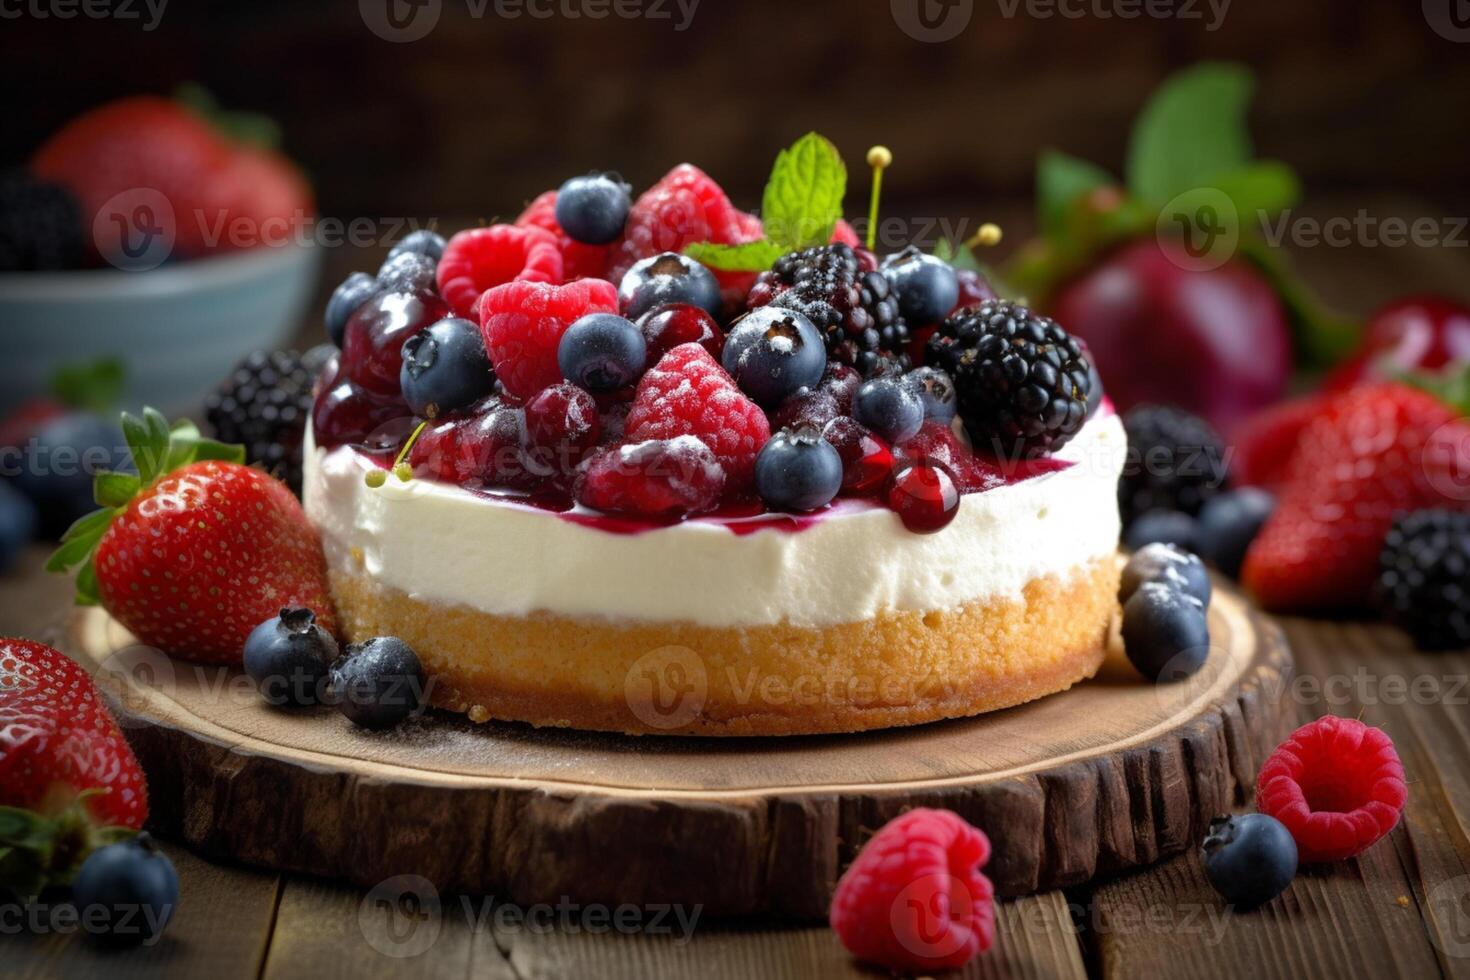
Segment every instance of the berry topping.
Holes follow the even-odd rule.
[[[1383,731],[1353,719],[1326,716],[1299,728],[1272,753],[1260,770],[1257,782],[1257,809],[1283,822],[1296,842],[1303,863],[1341,860],[1357,855],[1391,831],[1397,823],[1407,799],[1404,769],[1390,739]]]
[[[257,684],[261,697],[273,706],[309,706],[318,704],[324,694],[330,666],[338,657],[338,647],[334,638],[317,624],[315,614],[307,608],[284,608],[279,615],[261,623],[246,638],[243,654],[244,670]]]
[[[416,415],[429,419],[466,408],[493,392],[495,380],[479,325],[463,318],[446,318],[409,338],[402,350],[403,363],[400,380],[405,400]]]
[[[374,435],[394,427],[394,423],[407,418],[407,409],[402,403],[379,398],[348,381],[342,381],[320,393],[312,410],[312,429],[318,445],[327,448],[349,445],[357,446],[369,443]]]
[[[1470,514],[1441,510],[1425,510],[1399,518],[1388,533],[1380,559],[1376,591],[1377,603],[1388,619],[1409,632],[1418,648],[1434,650],[1455,649],[1470,645]]]
[[[419,229],[406,235],[390,249],[388,255],[390,259],[405,253],[415,253],[425,256],[436,263],[443,256],[446,246],[446,241],[442,236],[429,229]]]
[[[1192,516],[1197,515],[1205,502],[1221,490],[1226,478],[1225,449],[1219,436],[1205,420],[1181,410],[1165,406],[1140,406],[1129,411],[1123,418],[1128,438],[1128,452],[1119,486],[1119,501],[1125,527],[1147,511],[1158,509],[1179,511]]]
[[[703,441],[690,434],[667,439],[656,439],[600,449],[584,463],[577,482],[576,497],[583,505],[605,512],[633,514],[653,518],[675,519],[712,510],[719,505],[726,482],[726,474],[715,455]]]
[[[730,489],[737,492],[749,487],[757,454],[770,438],[769,422],[760,408],[745,396],[710,354],[697,344],[685,344],[670,351],[641,379],[625,425],[626,437],[634,441],[669,440],[681,435],[693,435],[708,445],[723,467]]]
[[[440,293],[456,315],[472,318],[477,314],[477,302],[486,290],[517,280],[541,283],[557,283],[563,281],[564,269],[555,237],[541,228],[498,224],[459,232],[450,239],[438,264],[437,277]]]
[[[894,454],[883,441],[850,417],[839,416],[832,419],[823,430],[823,436],[838,452],[843,468],[841,492],[850,496],[873,496],[885,486],[895,466]]]
[[[180,892],[178,875],[171,861],[146,832],[132,839],[109,844],[92,852],[81,865],[72,884],[71,901],[89,931],[113,946],[152,944],[158,940],[178,905]]]
[[[928,324],[944,319],[954,308],[959,297],[959,284],[955,271],[948,263],[913,246],[908,246],[901,251],[886,258],[880,266],[880,271],[888,279],[898,303],[900,313],[909,323]]]
[[[1142,548],[1131,557],[1123,571],[1119,592],[1119,602],[1126,603],[1142,584],[1149,582],[1161,582],[1196,599],[1205,607],[1209,604],[1212,590],[1208,573],[1202,561],[1195,555],[1169,543],[1153,543]]]
[[[1141,515],[1125,528],[1122,541],[1129,550],[1138,551],[1151,544],[1164,543],[1189,551],[1195,551],[1198,546],[1198,525],[1195,519],[1181,512],[1168,510],[1152,510]]]
[[[557,191],[546,191],[534,200],[516,220],[515,225],[536,227],[551,233],[556,239],[563,263],[563,280],[570,281],[580,278],[602,278],[607,275],[612,245],[591,245],[576,241],[562,229],[555,216]]]
[[[946,469],[963,493],[977,492],[992,489],[1006,482],[1005,473],[998,464],[978,457],[971,453],[949,425],[927,420],[915,436],[894,447],[895,453],[906,463],[924,463]]]
[[[616,291],[610,283],[596,279],[584,279],[558,286],[542,282],[514,281],[492,288],[485,293],[480,305],[480,323],[488,352],[498,378],[509,394],[524,399],[564,379],[558,364],[558,350],[562,335],[571,324],[589,313],[617,313]]]
[[[893,477],[887,492],[887,505],[898,514],[906,528],[916,533],[932,533],[941,530],[953,520],[960,506],[961,495],[952,476],[943,468],[926,464],[916,464],[904,468]]]
[[[305,427],[312,410],[315,375],[295,351],[257,352],[250,354],[205,401],[205,416],[215,438],[227,443],[244,445],[247,463],[256,464],[288,484],[299,496],[302,484],[302,456]]]
[[[1271,900],[1287,888],[1296,874],[1298,863],[1298,849],[1290,833],[1280,821],[1261,812],[1242,815],[1217,817],[1211,822],[1208,835],[1202,845],[1203,865],[1211,884],[1231,905],[1241,909],[1255,908]]]
[[[901,442],[917,434],[925,420],[924,403],[916,388],[895,378],[876,378],[865,382],[856,390],[853,403],[853,414],[856,420],[891,443]]]
[[[694,259],[672,252],[664,252],[636,262],[621,279],[618,292],[620,304],[625,315],[635,320],[655,307],[676,303],[688,304],[701,308],[712,316],[717,316],[721,309],[720,285],[711,271]]]
[[[349,319],[345,330],[342,363],[346,377],[362,388],[380,397],[395,398],[401,395],[401,376],[404,346],[408,339],[446,316],[448,312],[442,301],[431,293],[386,292],[375,295],[355,311]]]
[[[722,364],[743,390],[762,406],[773,408],[801,389],[816,385],[821,381],[827,361],[820,335],[811,321],[800,313],[774,307],[764,307],[751,312],[732,324],[722,355]]]
[[[426,696],[426,676],[419,658],[409,645],[396,637],[375,637],[360,644],[348,645],[345,654],[331,666],[332,691],[339,710],[356,726],[377,730],[392,728],[423,709]]]
[[[408,462],[414,477],[462,485],[530,489],[539,481],[529,472],[524,455],[525,439],[525,419],[522,410],[501,404],[492,397],[472,416],[448,419],[425,428],[409,451]]]
[[[1253,487],[1246,487],[1214,496],[1201,508],[1197,522],[1197,543],[1201,556],[1227,575],[1237,577],[1249,546],[1275,509],[1275,498],[1269,492]]]
[[[435,258],[417,252],[406,251],[388,255],[378,272],[376,281],[384,291],[425,292],[437,291],[436,273],[437,265]]]
[[[955,417],[957,410],[957,399],[953,381],[944,371],[931,367],[919,367],[904,376],[903,383],[917,393],[922,401],[925,420],[947,424]]]
[[[623,232],[631,205],[631,187],[613,174],[593,174],[569,179],[558,190],[554,207],[556,221],[569,237],[578,242],[593,245],[606,245],[616,240]]]
[[[760,238],[760,228],[747,225],[719,186],[700,169],[687,163],[673,169],[639,197],[630,210],[622,242],[614,247],[610,272],[617,282],[637,261],[665,252],[682,252],[687,245],[702,242],[732,244]]]
[[[813,427],[803,427],[795,431],[785,430],[774,435],[761,450],[755,463],[755,487],[762,500],[772,509],[796,512],[810,512],[826,506],[842,488],[844,474],[843,461],[837,450]]]
[[[874,269],[870,256],[844,244],[814,247],[782,256],[770,270],[759,275],[746,301],[752,310],[772,304],[802,313],[820,330],[830,359],[854,367],[865,377],[895,373],[907,368],[908,329],[886,277]]]
[[[611,313],[593,313],[582,317],[571,324],[560,339],[557,353],[558,365],[562,376],[576,385],[594,392],[612,391],[634,383],[642,373],[647,357],[647,344],[640,328],[624,317]]]
[[[1002,458],[1031,457],[1055,451],[1080,430],[1086,418],[1088,397],[1091,388],[1089,364],[1076,340],[1051,319],[1035,315],[1025,307],[1002,301],[990,301],[962,310],[945,321],[929,342],[926,363],[946,370],[955,381],[960,413],[972,442]]]
[[[531,399],[525,406],[525,425],[529,452],[534,467],[564,476],[570,475],[590,450],[596,446],[601,432],[601,423],[595,399],[586,390],[568,382],[546,388]]]
[[[1175,681],[1194,674],[1205,662],[1209,653],[1209,634],[1204,605],[1194,596],[1179,588],[1170,579],[1157,579],[1140,584],[1123,606],[1122,634],[1128,659],[1143,676],[1154,681]]]
[[[354,272],[335,288],[325,309],[325,326],[329,338],[339,349],[343,346],[346,326],[349,318],[380,289],[377,279],[365,272]]]
[[[830,909],[829,923],[847,949],[859,959],[900,972],[925,972],[960,968],[974,956],[989,949],[994,939],[994,889],[982,871],[992,851],[986,835],[950,811],[916,808],[889,822],[868,841],[838,882]]]
[[[648,360],[655,362],[671,349],[685,343],[699,343],[716,358],[720,356],[724,343],[724,334],[712,316],[702,308],[688,304],[671,304],[653,308],[638,318],[637,323],[645,338]]]

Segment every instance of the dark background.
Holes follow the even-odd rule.
[[[975,0],[970,26],[954,41],[926,44],[904,34],[885,0],[783,3],[701,0],[688,31],[676,32],[677,8],[665,5],[672,19],[590,19],[472,16],[467,0],[443,0],[438,24],[422,41],[390,44],[368,30],[356,0],[259,0],[229,3],[171,0],[156,31],[144,32],[141,20],[18,17],[0,20],[0,82],[7,94],[0,160],[18,163],[52,130],[80,110],[124,93],[169,91],[186,79],[203,83],[228,107],[265,111],[284,125],[286,150],[308,171],[326,215],[435,218],[450,226],[514,215],[527,199],[576,172],[617,168],[640,189],[680,160],[703,165],[744,207],[754,207],[775,150],[812,128],[836,141],[855,172],[868,145],[886,142],[898,161],[886,182],[885,213],[1005,219],[1011,247],[1029,232],[1029,199],[1037,150],[1052,145],[1120,170],[1130,121],[1150,91],[1173,70],[1211,57],[1238,60],[1255,68],[1260,85],[1251,117],[1260,155],[1286,160],[1304,177],[1310,206],[1325,214],[1461,215],[1468,212],[1466,119],[1470,119],[1470,43],[1454,43],[1433,30],[1418,0],[1233,0],[1217,31],[1205,0],[1191,0],[1194,19],[1098,17],[1128,0],[1070,0],[1079,16],[1033,16],[1025,2],[1008,18],[1002,0]],[[849,212],[862,212],[867,179],[854,172]],[[1342,301],[1352,308],[1390,298],[1368,287]]]

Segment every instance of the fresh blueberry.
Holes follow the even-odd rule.
[[[1275,509],[1275,498],[1264,490],[1247,487],[1214,496],[1201,509],[1198,519],[1198,546],[1202,555],[1228,576],[1237,577],[1249,546]]]
[[[1192,675],[1203,666],[1209,651],[1209,634],[1204,606],[1196,599],[1166,582],[1152,581],[1140,585],[1123,607],[1122,634],[1128,659],[1142,675],[1151,680],[1173,681]]]
[[[381,289],[377,279],[365,272],[354,272],[335,288],[326,307],[325,324],[329,339],[340,349],[342,345],[347,322],[353,313]]]
[[[396,637],[375,637],[361,644],[349,645],[345,655],[331,667],[332,688],[339,709],[353,724],[370,729],[391,728],[422,709],[425,695],[425,673],[417,655],[406,643]]]
[[[156,942],[170,919],[179,901],[179,880],[173,864],[146,832],[131,840],[107,845],[94,850],[83,862],[72,881],[72,900],[83,923],[100,938],[119,945],[132,945]]]
[[[1241,909],[1255,908],[1273,899],[1289,886],[1298,869],[1298,848],[1289,830],[1276,818],[1260,813],[1215,817],[1202,846],[1204,868],[1211,884],[1231,905]]]
[[[915,246],[910,246],[888,257],[881,263],[880,270],[888,280],[897,298],[901,314],[910,323],[916,325],[935,323],[945,318],[955,306],[959,298],[959,283],[954,268],[935,256],[923,252]]]
[[[479,326],[467,319],[445,318],[409,338],[403,345],[400,378],[403,395],[410,408],[420,417],[430,419],[468,407],[491,393],[496,381]]]
[[[623,315],[635,321],[650,309],[667,304],[682,303],[697,306],[718,319],[722,303],[719,284],[713,273],[697,261],[673,252],[665,252],[639,261],[624,275],[619,286],[619,300]]]
[[[953,381],[947,373],[937,368],[929,367],[920,367],[904,375],[903,382],[918,393],[923,404],[924,419],[947,424],[956,416],[956,392]]]
[[[865,382],[858,388],[853,400],[853,415],[858,422],[880,435],[891,444],[904,441],[916,434],[922,426],[925,418],[924,402],[914,387],[892,378],[875,378]]]
[[[813,426],[805,426],[796,430],[783,430],[772,437],[758,454],[755,465],[755,487],[762,500],[771,508],[784,511],[807,512],[819,509],[834,499],[842,486],[843,466],[840,454]]]
[[[14,478],[14,486],[30,499],[40,515],[42,534],[57,537],[76,520],[94,510],[93,484],[96,472],[132,470],[130,457],[119,425],[91,414],[78,412],[58,416],[44,423],[20,449],[17,458],[5,460],[5,471]]]
[[[636,381],[643,372],[647,355],[646,339],[638,326],[624,317],[608,313],[594,313],[581,317],[569,326],[560,340],[557,353],[558,365],[564,377],[580,387],[596,392],[617,390]]]
[[[557,193],[555,204],[556,221],[567,235],[578,242],[596,245],[611,243],[622,234],[631,205],[631,187],[613,174],[592,174],[572,178],[563,183]]]
[[[256,683],[263,699],[275,706],[310,706],[321,702],[331,665],[338,657],[338,646],[333,637],[317,624],[315,614],[308,608],[283,608],[278,616],[265,621],[253,629],[245,641],[243,657],[245,671]]]
[[[826,368],[827,354],[822,335],[808,318],[800,312],[765,305],[749,313],[731,326],[722,355],[722,364],[743,391],[763,407],[772,409],[798,390],[817,386]]]
[[[1153,581],[1163,582],[1196,598],[1203,606],[1208,606],[1211,596],[1211,585],[1208,573],[1200,558],[1175,545],[1163,542],[1156,542],[1144,546],[1133,555],[1123,570],[1119,596],[1120,602],[1126,603],[1143,583]]]
[[[388,258],[393,258],[404,253],[415,253],[423,255],[437,263],[442,256],[447,243],[443,237],[429,229],[421,229],[412,232],[404,237],[389,250]]]
[[[436,288],[437,261],[426,255],[412,251],[389,256],[379,269],[377,279],[379,287],[390,292],[405,292],[422,293],[432,291]]]
[[[1126,528],[1123,538],[1124,543],[1130,550],[1138,550],[1151,543],[1160,542],[1172,544],[1189,551],[1196,550],[1197,526],[1195,519],[1181,512],[1165,510],[1152,510],[1140,515]]]
[[[39,515],[31,501],[7,482],[0,480],[0,575],[6,574],[12,567],[23,549],[36,535],[39,525]]]

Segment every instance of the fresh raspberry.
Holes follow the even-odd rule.
[[[459,232],[449,240],[437,268],[437,281],[441,295],[457,316],[474,317],[477,302],[486,290],[516,280],[559,284],[563,278],[563,264],[555,236],[540,227],[498,224]]]
[[[562,285],[517,280],[487,289],[479,305],[479,316],[486,347],[498,378],[507,392],[521,399],[529,398],[545,388],[562,380],[557,360],[557,350],[562,335],[570,324],[586,314],[595,312],[618,313],[617,291],[612,284],[598,279],[582,279]]]
[[[708,446],[693,435],[682,435],[669,439],[658,439],[605,448],[590,457],[580,472],[576,490],[577,500],[584,505],[600,511],[660,518],[677,518],[712,510],[719,504],[726,481],[725,472]]]
[[[834,226],[830,239],[831,244],[845,244],[855,248],[861,248],[863,243],[853,228],[845,219],[839,219]]]
[[[640,196],[630,210],[623,239],[614,247],[609,277],[616,282],[639,260],[666,251],[681,252],[688,245],[699,242],[734,244],[760,237],[759,223],[734,208],[721,188],[700,169],[687,163],[676,167]]]
[[[1360,853],[1391,831],[1399,819],[1407,799],[1404,769],[1389,737],[1382,731],[1354,719],[1326,716],[1299,728],[1271,754],[1260,771],[1257,783],[1257,809],[1281,821],[1296,840],[1303,863],[1341,860]]]
[[[522,227],[537,227],[547,231],[556,237],[563,264],[563,278],[568,281],[579,278],[600,278],[606,274],[612,245],[594,245],[578,242],[565,233],[555,218],[555,207],[557,191],[551,190],[540,194],[515,221],[515,225]]]
[[[733,380],[702,346],[694,343],[679,345],[666,354],[640,381],[624,429],[630,440],[670,439],[682,435],[694,435],[710,447],[724,468],[730,489],[742,490],[751,482],[756,455],[770,438],[769,422],[760,408],[740,391]]]
[[[846,948],[857,958],[898,971],[928,971],[960,968],[978,953],[989,949],[994,940],[994,896],[992,884],[981,871],[991,853],[987,836],[950,811],[916,808],[889,822],[865,846],[838,883],[828,920]]]

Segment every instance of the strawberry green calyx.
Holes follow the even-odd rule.
[[[86,805],[87,798],[108,791],[103,789],[89,789],[77,794],[60,806],[45,813],[16,807],[0,806],[0,893],[7,890],[24,900],[34,900],[46,887],[67,885],[88,855],[98,848],[133,838],[138,832],[125,826],[98,826]]]
[[[195,462],[213,460],[244,464],[244,447],[228,445],[203,437],[195,424],[185,419],[170,426],[162,414],[151,408],[145,408],[140,416],[122,413],[122,427],[135,472],[101,471],[94,478],[94,498],[100,509],[79,519],[63,535],[60,546],[51,556],[46,566],[49,572],[67,574],[76,569],[76,602],[80,605],[95,605],[98,601],[98,587],[92,557],[97,546],[115,518],[123,512],[135,498],[170,473]]]
[[[1457,368],[1453,367],[1438,373],[1425,371],[1409,372],[1401,375],[1398,380],[1407,385],[1423,391],[1437,398],[1463,417],[1470,417],[1470,365]]]

